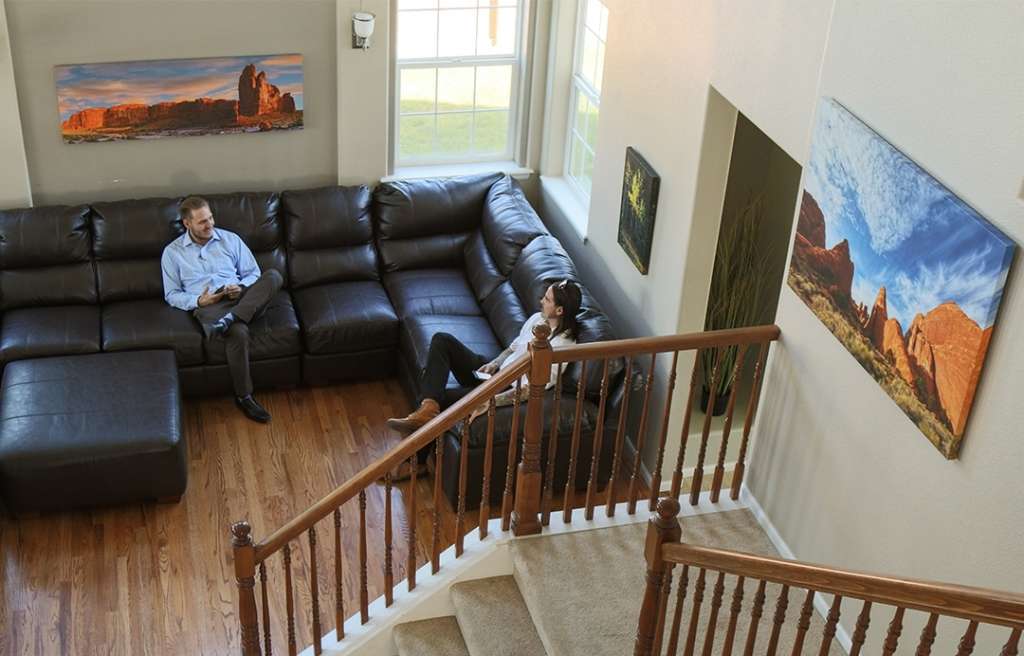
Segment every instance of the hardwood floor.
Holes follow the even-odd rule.
[[[275,418],[266,427],[246,420],[228,398],[186,401],[184,409],[185,432],[189,443],[189,486],[179,504],[149,504],[48,515],[20,520],[0,516],[0,654],[234,654],[240,652],[229,528],[231,522],[247,518],[258,541],[381,455],[400,439],[385,426],[386,418],[409,410],[396,380],[258,394]],[[313,641],[309,541],[305,536],[291,543],[296,642],[300,650]],[[384,487],[378,484],[367,491],[368,585],[370,601],[384,593]],[[359,612],[360,573],[358,566],[359,512],[355,499],[342,507],[344,617]],[[335,627],[334,525],[330,516],[316,526],[321,631],[326,633]],[[267,570],[274,653],[287,653],[283,562],[280,553],[268,559]],[[395,582],[406,577],[409,483],[392,489]],[[431,548],[432,478],[423,477],[417,485],[416,544],[418,566],[428,562]],[[451,545],[455,535],[455,515],[443,499],[441,513],[442,546]],[[476,526],[476,512],[466,515],[466,530]]]

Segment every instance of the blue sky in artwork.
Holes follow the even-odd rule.
[[[143,61],[59,66],[55,69],[60,116],[62,121],[77,112],[90,107],[107,107],[129,103],[155,104],[161,102],[191,100],[198,98],[238,99],[238,79],[244,67],[252,62],[259,71],[266,71],[268,81],[278,87],[282,93],[292,93],[298,110],[303,108],[303,79],[302,54],[272,55]]]
[[[805,175],[805,190],[815,198],[826,220],[826,246],[830,248],[844,239],[848,240],[855,271],[852,291],[853,299],[871,308],[881,286],[886,286],[888,315],[898,320],[905,332],[917,313],[924,314],[943,302],[953,301],[982,328],[992,325],[1000,302],[1015,244],[926,172],[831,99],[824,99],[819,107],[810,159]]]

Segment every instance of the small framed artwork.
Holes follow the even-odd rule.
[[[633,147],[627,147],[626,154],[618,233],[618,242],[640,273],[646,275],[649,269],[650,257],[660,184],[660,177],[645,159]]]

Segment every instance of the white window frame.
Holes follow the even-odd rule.
[[[587,98],[598,110],[598,121],[600,117],[600,108],[601,92],[592,86],[580,73],[583,54],[583,40],[585,27],[587,0],[577,0],[572,66],[570,82],[569,102],[563,158],[563,175],[573,190],[579,195],[585,206],[589,207],[591,192],[585,189],[578,179],[572,175],[571,168],[572,164],[571,157],[573,140],[578,139],[583,147],[589,151],[592,158],[596,160],[596,152],[587,142],[585,136],[578,133],[575,123],[575,119],[580,93],[584,94]],[[607,9],[604,0],[597,0]],[[604,40],[605,54],[607,51],[607,44]],[[605,70],[602,61],[601,71]]]
[[[526,69],[526,59],[524,37],[524,27],[529,11],[528,0],[508,0],[509,4],[515,2],[517,9],[515,52],[507,56],[472,56],[398,59],[397,24],[400,19],[397,0],[392,5],[396,23],[393,53],[394,72],[391,119],[392,127],[391,154],[392,170],[416,167],[452,165],[510,161],[516,159],[521,137],[522,97],[523,73]],[[414,115],[434,115],[436,136],[436,115],[447,113],[468,113],[474,115],[471,130],[475,130],[476,109],[454,112],[438,112],[436,104],[437,83],[435,79],[435,104],[433,112],[401,113],[401,74],[403,69],[426,68],[456,68],[489,65],[512,65],[508,128],[508,136],[505,152],[479,156],[455,155],[448,157],[400,158],[400,117]],[[402,11],[437,11],[439,20],[443,9],[404,10]],[[476,79],[474,77],[474,104]]]

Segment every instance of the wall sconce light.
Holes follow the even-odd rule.
[[[370,44],[370,38],[374,32],[375,15],[372,13],[360,11],[354,13],[352,19],[353,24],[352,47],[357,49],[359,48],[366,50]]]

